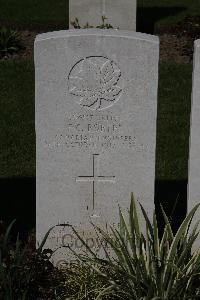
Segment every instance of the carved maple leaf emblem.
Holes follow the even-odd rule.
[[[70,93],[76,96],[80,97],[80,105],[85,106],[94,110],[102,109],[104,106],[103,104],[105,100],[110,103],[114,102],[120,97],[118,97],[122,90],[117,84],[121,75],[120,70],[114,66],[113,62],[107,59],[103,64],[99,64],[99,61],[93,60],[85,58],[81,63],[80,69],[76,75],[71,75],[69,78],[69,89]],[[110,106],[109,103],[106,107]]]

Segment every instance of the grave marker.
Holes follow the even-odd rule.
[[[69,0],[69,28],[74,28],[71,23],[77,18],[78,18],[81,28],[88,23],[93,26],[99,26],[102,22],[102,16],[105,16],[107,18],[106,23],[110,23],[114,28],[118,28],[121,30],[131,30],[136,31],[136,0],[76,0]]]
[[[200,202],[200,40],[196,40],[194,47],[195,51],[194,52],[193,75],[192,104],[191,112],[190,133],[190,142],[189,163],[189,167],[188,190],[188,212],[196,205]],[[200,219],[199,209],[194,218],[194,222]],[[200,240],[197,242],[200,243]]]
[[[50,227],[59,223],[69,223],[75,226],[91,240],[92,236],[90,220],[96,224],[105,227],[118,223],[118,204],[123,210],[129,208],[131,191],[147,211],[150,218],[153,216],[154,204],[155,153],[156,139],[157,95],[159,46],[158,37],[126,31],[104,30],[90,30],[73,30],[56,32],[38,35],[35,42],[36,109],[37,209],[37,241],[41,240]],[[49,246],[54,248],[68,239],[71,244],[72,234],[64,227],[61,231],[57,228],[50,238]],[[62,259],[62,249],[54,260]],[[99,247],[95,240],[95,247]]]

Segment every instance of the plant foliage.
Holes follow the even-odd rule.
[[[11,223],[5,233],[0,235],[0,299],[13,300],[51,299],[62,300],[136,300],[188,300],[200,299],[200,248],[192,253],[192,248],[198,236],[198,223],[192,228],[191,224],[194,215],[199,205],[195,206],[182,223],[176,234],[173,233],[169,220],[163,211],[166,224],[162,237],[158,237],[158,226],[155,213],[153,219],[153,224],[151,224],[145,211],[141,205],[144,220],[145,228],[141,227],[137,204],[132,195],[128,217],[127,221],[119,208],[119,228],[110,227],[109,233],[94,225],[98,237],[104,250],[104,257],[99,257],[97,253],[91,249],[78,233],[75,228],[68,224],[57,225],[49,229],[37,250],[32,255],[28,254],[28,245],[23,246],[19,240],[19,235],[13,246],[10,240],[10,234],[15,220]],[[45,249],[45,245],[50,233],[57,226],[70,226],[76,235],[85,247],[86,251],[82,254],[76,252],[68,246],[77,258],[77,263],[70,264],[60,270],[54,267],[49,260],[55,252],[49,249]]]
[[[52,253],[51,249],[43,249],[44,242],[45,242],[48,235],[47,234],[39,248],[35,250],[35,241],[29,241],[24,246],[19,239],[19,235],[18,234],[16,242],[12,242],[11,238],[12,234],[12,230],[15,220],[14,220],[4,232],[0,232],[0,299],[7,300],[17,300],[54,299],[58,300],[63,293],[65,294],[63,279],[65,278],[61,272],[55,268],[49,260]],[[33,242],[34,246],[32,248],[31,242]]]
[[[24,268],[24,264],[25,254],[26,249],[22,247],[21,243],[19,239],[19,235],[18,234],[16,242],[13,248],[11,245],[10,238],[10,233],[12,228],[15,221],[15,219],[9,226],[6,231],[4,235],[0,238],[0,297],[3,297],[3,299],[8,300],[16,299],[22,300],[26,299],[27,294],[28,290],[28,284],[30,280],[30,272]]]
[[[105,240],[111,251],[104,249],[105,254],[105,258],[99,258],[96,253],[92,251],[74,228],[73,231],[86,247],[87,251],[84,255],[78,254],[71,249],[78,258],[92,269],[109,283],[105,291],[114,291],[121,299],[144,300],[171,300],[200,299],[200,248],[191,255],[191,250],[198,235],[198,224],[195,225],[193,229],[190,228],[193,217],[199,205],[195,206],[182,223],[179,229],[174,236],[171,226],[167,217],[163,211],[166,222],[166,224],[162,238],[159,239],[158,232],[158,226],[155,213],[153,219],[152,226],[144,210],[141,206],[146,226],[146,233],[143,232],[140,225],[136,203],[132,195],[129,213],[129,221],[126,221],[120,208],[119,210],[120,224],[118,229],[111,227],[111,235],[95,225],[94,226],[100,236]],[[109,267],[110,272],[102,272],[102,267]]]
[[[80,28],[85,29],[94,28],[95,26],[91,25],[87,22],[83,27],[80,26],[78,18],[74,18],[76,19],[73,21],[71,21],[71,25],[76,29],[82,29]],[[104,29],[113,29],[113,26],[109,23],[106,22],[107,18],[104,16],[102,16],[102,23],[100,25],[96,26],[97,27],[95,28]]]
[[[2,27],[4,28],[0,28],[0,56],[4,56],[8,54],[11,54],[20,50],[22,47],[20,39],[18,32],[8,28]]]

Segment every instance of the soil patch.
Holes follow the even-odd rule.
[[[163,61],[174,61],[177,63],[190,63],[192,59],[192,56],[188,54],[185,50],[188,46],[188,41],[184,38],[186,37],[178,37],[175,35],[167,34],[163,34],[159,36],[160,40],[160,60]],[[192,53],[192,48],[191,51]]]
[[[193,57],[194,46],[194,42],[195,40],[200,38],[200,16],[189,16],[185,18],[185,19],[178,23],[170,26],[164,26],[160,27],[157,31],[157,33],[161,38],[161,44],[162,52],[163,52],[170,57],[175,55],[175,53],[170,53],[171,49],[167,49],[167,45],[169,46],[174,44],[174,47],[178,53],[177,53],[179,57],[175,56],[179,60],[181,57],[181,61],[192,61]],[[168,39],[169,36],[171,41],[169,44],[169,38]]]
[[[190,63],[193,58],[193,48],[194,40],[200,38],[200,15],[195,17],[187,17],[182,21],[177,23],[170,26],[164,26],[157,28],[155,34],[159,36],[160,40],[160,61],[174,61],[178,63]],[[33,51],[34,41],[37,34],[42,32],[40,31],[33,31],[25,30],[23,31],[19,31],[22,43],[24,48],[17,53],[7,55],[1,59],[5,60],[6,59],[31,58],[33,58]]]
[[[191,55],[187,55],[189,54],[184,50],[187,49],[188,41],[183,37],[177,37],[176,35],[168,34],[161,34],[160,36],[159,34],[160,42],[160,57],[161,61],[165,61],[170,60],[175,61],[178,63],[187,63],[191,61]],[[34,49],[34,42],[35,38],[38,33],[34,31],[34,32],[26,30],[27,31],[20,31],[19,33],[21,38],[23,49],[16,53],[10,54],[8,54],[2,58],[0,60],[17,59],[29,58],[33,59]],[[192,48],[190,52],[188,53],[192,52]]]
[[[12,54],[8,54],[1,58],[0,60],[17,59],[29,58],[33,58],[34,48],[34,42],[35,38],[38,33],[36,32],[26,30],[24,31],[19,31],[20,41],[21,39],[22,48],[21,50],[17,52]]]

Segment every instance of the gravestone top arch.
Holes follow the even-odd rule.
[[[116,37],[118,36],[122,38],[125,37],[131,39],[143,40],[152,43],[159,45],[159,38],[156,36],[150,34],[135,32],[127,30],[119,30],[109,29],[105,30],[99,29],[81,29],[73,30],[75,29],[71,29],[69,30],[65,30],[55,31],[39,34],[36,36],[35,43],[35,47],[38,41],[39,42],[44,41],[50,39],[64,38],[76,36],[93,36],[91,35],[104,37],[111,36]]]

